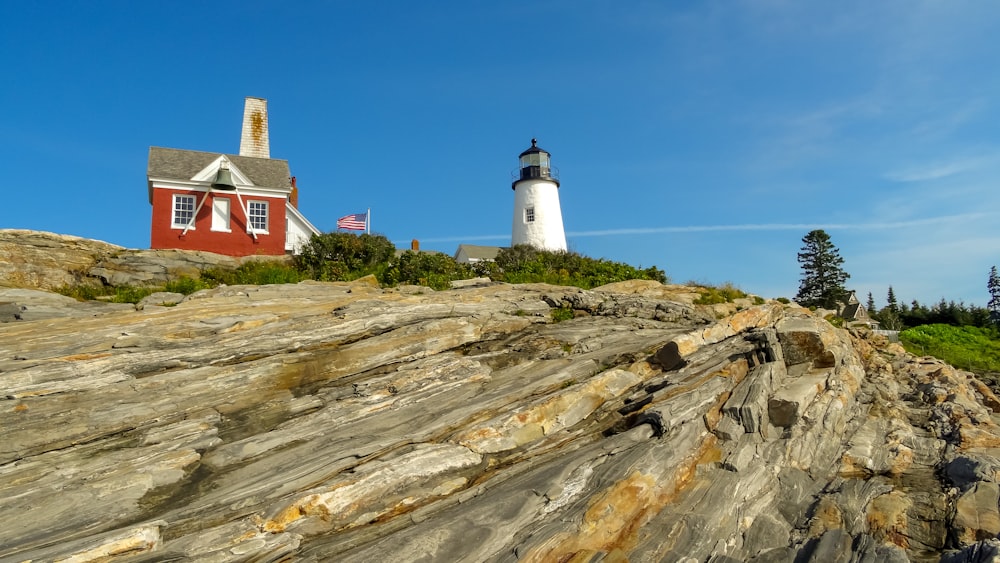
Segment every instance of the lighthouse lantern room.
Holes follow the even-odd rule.
[[[512,184],[512,188],[515,193],[515,200],[511,245],[528,244],[542,250],[563,251],[567,249],[558,191],[560,184],[551,166],[550,154],[537,146],[537,140],[532,138],[531,147],[519,155],[519,176]]]

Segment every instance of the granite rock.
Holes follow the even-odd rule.
[[[589,291],[544,285],[478,284],[451,290],[382,289],[364,280],[354,283],[304,283],[278,286],[232,286],[200,291],[168,307],[163,295],[140,307],[78,302],[36,289],[4,290],[0,302],[22,304],[22,318],[0,324],[0,560],[145,561],[178,560],[231,561],[988,561],[997,556],[999,435],[993,393],[973,375],[932,359],[913,357],[867,333],[840,330],[802,308],[766,302],[717,318],[683,297],[683,288],[643,282],[615,284]],[[551,323],[550,309],[568,306],[580,312],[573,320]]]

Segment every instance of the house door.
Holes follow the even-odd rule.
[[[230,199],[222,197],[214,197],[213,202],[212,231],[219,231],[230,232]]]

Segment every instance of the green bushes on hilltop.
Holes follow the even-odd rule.
[[[438,253],[415,252],[408,250],[394,260],[383,270],[383,274],[377,277],[383,285],[393,286],[401,284],[420,285],[426,286],[439,290],[448,288],[450,281],[475,277],[475,272],[467,265],[459,263],[449,256]]]
[[[276,260],[255,260],[246,262],[234,270],[215,268],[203,271],[199,279],[182,277],[160,286],[99,286],[82,284],[60,288],[59,292],[82,300],[105,299],[110,301],[135,303],[155,291],[169,291],[187,295],[199,290],[223,285],[260,285],[294,283],[308,279],[323,281],[349,281],[373,274],[384,287],[403,284],[422,285],[437,289],[447,289],[451,281],[483,276],[509,283],[548,283],[556,285],[570,285],[588,289],[609,283],[634,279],[644,279],[667,283],[668,279],[663,271],[655,267],[640,269],[623,263],[586,257],[574,252],[556,252],[539,250],[526,244],[500,250],[495,262],[459,263],[452,257],[442,253],[405,251],[397,257],[394,245],[384,235],[334,232],[313,236],[292,261]]]
[[[328,281],[346,281],[372,274],[385,286],[404,284],[424,285],[436,289],[446,289],[451,281],[481,276],[509,283],[548,283],[558,285],[570,285],[588,289],[609,283],[633,279],[648,279],[666,283],[667,277],[663,271],[655,267],[640,269],[622,263],[586,257],[574,252],[558,252],[539,250],[529,245],[518,245],[500,250],[495,262],[480,262],[473,264],[463,264],[442,253],[406,251],[397,257],[392,242],[382,235],[339,233],[327,233],[312,237],[295,260],[295,265],[307,278]]]
[[[512,247],[500,250],[494,263],[497,271],[490,277],[510,283],[529,283],[540,282],[558,285],[570,285],[587,289],[610,283],[634,279],[644,279],[667,283],[667,277],[663,271],[655,267],[639,269],[623,263],[587,257],[575,252],[558,252],[539,250],[529,245],[516,245]]]

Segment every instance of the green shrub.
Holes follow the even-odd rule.
[[[539,250],[529,245],[516,245],[509,248],[501,249],[496,258],[495,270],[490,272],[490,278],[509,283],[548,283],[556,285],[570,285],[587,289],[615,282],[636,279],[646,279],[667,283],[668,279],[664,272],[655,267],[640,269],[622,263],[586,257],[574,252]]]
[[[564,306],[558,308],[552,309],[551,314],[552,320],[556,323],[572,319],[575,317],[574,311],[571,308]]]
[[[255,260],[244,263],[234,270],[215,268],[207,270],[202,273],[200,282],[195,284],[196,290],[217,286],[221,284],[230,285],[267,285],[272,284],[295,283],[308,278],[292,264],[273,260]]]
[[[164,287],[164,291],[189,295],[202,289],[206,289],[215,286],[206,280],[198,279],[198,280],[185,276],[183,276],[175,280],[168,281]]]
[[[784,297],[779,297],[776,299],[779,303],[786,304],[790,304],[791,301],[788,298]]]
[[[332,232],[319,235],[314,235],[295,258],[295,267],[308,278],[324,281],[345,281],[376,273],[380,266],[384,267],[395,256],[395,247],[389,239],[382,235]]]
[[[111,298],[111,302],[118,303],[137,303],[147,296],[158,290],[159,288],[134,286],[119,286],[114,288],[114,293]]]
[[[383,284],[391,286],[401,284],[423,285],[439,290],[448,288],[451,281],[475,277],[475,273],[469,265],[459,263],[450,256],[441,253],[423,252],[416,252],[407,250],[380,272],[379,279]]]

